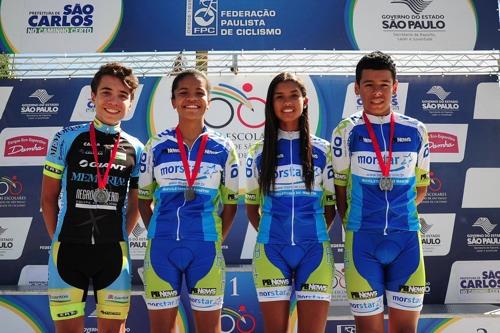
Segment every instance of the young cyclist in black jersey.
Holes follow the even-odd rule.
[[[111,63],[102,66],[93,78],[91,85],[91,97],[95,107],[95,119],[90,123],[65,128],[54,136],[45,163],[41,197],[42,212],[48,233],[52,240],[49,262],[48,290],[51,315],[57,332],[84,332],[85,303],[90,281],[95,292],[98,332],[125,332],[125,323],[130,304],[131,277],[127,238],[139,219],[138,204],[138,189],[139,161],[143,146],[138,140],[121,130],[120,123],[130,109],[138,81],[131,69],[117,63]],[[60,197],[62,206],[57,205]]]
[[[234,144],[227,138],[204,126],[204,117],[210,103],[210,84],[205,74],[195,70],[187,70],[178,74],[172,82],[171,102],[178,115],[178,126],[168,129],[151,138],[146,145],[141,161],[141,171],[139,181],[139,206],[142,218],[148,228],[148,242],[144,266],[145,298],[149,313],[151,332],[176,332],[176,321],[183,277],[185,278],[194,319],[196,333],[215,333],[221,331],[221,312],[224,293],[224,281],[225,267],[221,246],[222,241],[228,233],[235,215],[238,196],[238,159]]]
[[[347,294],[355,320],[357,332],[384,333],[384,294],[389,308],[389,332],[394,333],[416,332],[419,314],[422,307],[425,288],[425,273],[417,206],[424,199],[429,181],[429,148],[427,134],[424,124],[417,120],[395,112],[391,108],[393,96],[397,92],[396,65],[388,54],[377,51],[366,55],[357,63],[356,72],[355,92],[362,100],[363,110],[341,121],[332,134],[332,150],[334,157],[335,184],[338,210],[346,231],[344,255]]]
[[[283,72],[274,78],[269,86],[265,108],[264,140],[252,145],[246,161],[246,201],[249,220],[258,233],[253,259],[254,281],[264,320],[265,333],[283,333],[289,331],[290,297],[294,288],[297,301],[298,333],[324,333],[332,290],[334,265],[328,231],[335,214],[335,199],[330,143],[310,134],[308,114],[308,101],[304,84],[293,74]]]

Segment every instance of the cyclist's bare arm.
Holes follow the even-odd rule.
[[[427,192],[427,186],[418,186],[420,187],[416,187],[417,191],[416,203],[417,205],[421,203],[425,197],[425,196]]]
[[[148,228],[151,218],[153,214],[153,209],[152,205],[153,201],[152,199],[139,199],[138,202],[138,206],[141,218],[146,228]]]
[[[138,202],[138,189],[130,189],[128,193],[127,201],[126,222],[126,230],[128,235],[130,234],[135,227],[138,221],[140,214],[139,215]]]
[[[260,219],[260,213],[259,211],[260,205],[246,204],[247,215],[251,224],[257,232],[259,227]]]
[[[57,222],[57,218],[59,211],[58,200],[61,189],[61,180],[52,178],[48,176],[44,175],[42,180],[41,203],[42,214],[44,219],[45,225],[48,232],[50,238],[52,239],[55,231]]]
[[[335,185],[336,202],[337,206],[337,211],[339,215],[339,216],[342,220],[344,219],[347,208],[347,188],[344,186]]]
[[[223,204],[223,209],[220,216],[221,216],[222,222],[222,234],[223,240],[225,239],[229,232],[236,214],[237,209],[237,205],[233,204]]]

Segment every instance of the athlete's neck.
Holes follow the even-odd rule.
[[[203,122],[191,122],[183,121],[178,124],[178,127],[181,133],[183,140],[184,144],[185,142],[191,148],[194,142],[199,136],[203,131]]]
[[[94,127],[98,130],[102,132],[112,134],[120,132],[121,128],[120,125],[121,123],[119,122],[115,124],[107,124],[101,121],[96,117],[95,117],[93,121]]]
[[[384,111],[379,113],[375,113],[368,111],[364,109],[363,112],[367,115],[378,117],[384,117],[391,114],[392,110],[390,108],[386,111]]]

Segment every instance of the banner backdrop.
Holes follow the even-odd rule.
[[[500,90],[495,76],[401,76],[398,94],[392,97],[393,110],[424,121],[429,131],[431,156],[431,184],[424,202],[419,206],[427,274],[427,303],[498,302],[500,294],[500,213],[500,156],[498,146],[500,139]],[[43,160],[52,136],[63,127],[91,120],[94,116],[94,106],[90,100],[88,79],[49,79],[45,80],[0,80],[0,253],[0,285],[46,285],[49,241],[39,207]],[[272,76],[233,76],[212,76],[211,106],[206,117],[207,126],[214,128],[233,140],[243,161],[251,144],[262,137],[266,91]],[[333,129],[342,118],[362,109],[362,102],[353,92],[353,77],[335,76],[302,76],[308,92],[312,128],[317,135],[329,140]],[[175,124],[177,118],[169,100],[171,78],[143,78],[132,109],[123,124],[124,129],[145,143],[150,135]],[[248,221],[241,201],[233,227],[223,246],[224,255],[228,265],[250,264],[256,234]],[[345,304],[345,285],[343,273],[343,231],[337,218],[330,232],[336,264],[336,288],[334,292],[334,304]],[[142,222],[134,229],[130,239],[134,283],[140,284],[146,240],[146,231]],[[246,288],[254,288],[249,281]]]
[[[2,52],[14,53],[144,52],[194,50],[370,50],[376,49],[391,50],[498,50],[500,38],[498,12],[498,2],[494,0],[431,0],[427,1],[409,0],[404,1],[388,0],[335,0],[325,1],[279,0],[270,1],[262,0],[215,0],[151,1],[116,0],[100,1],[49,0],[45,1],[31,0],[2,0],[0,6]]]

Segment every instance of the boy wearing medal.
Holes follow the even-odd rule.
[[[332,149],[338,212],[342,218],[346,233],[344,261],[348,297],[355,320],[357,332],[384,332],[383,299],[385,293],[389,310],[389,322],[390,332],[416,332],[419,314],[422,307],[425,287],[425,274],[419,229],[417,206],[424,198],[429,182],[429,151],[427,131],[424,125],[415,119],[391,111],[392,96],[397,92],[396,67],[389,55],[376,51],[365,56],[357,63],[355,91],[362,101],[364,110],[341,121],[332,134]]]
[[[96,116],[92,122],[65,128],[54,136],[47,156],[43,173],[41,200],[42,212],[48,233],[52,240],[49,261],[48,291],[51,315],[57,332],[84,332],[85,303],[90,281],[94,287],[99,332],[125,332],[125,323],[130,304],[131,275],[127,239],[138,220],[138,188],[139,163],[143,145],[135,138],[121,130],[120,123],[130,109],[138,81],[131,69],[115,62],[101,66],[91,82],[91,97],[95,107]]]
[[[148,229],[148,241],[144,265],[145,299],[149,313],[151,332],[174,332],[175,330],[183,278],[185,278],[195,324],[195,332],[221,332],[221,313],[224,290],[225,267],[221,244],[228,232],[236,212],[238,197],[238,160],[235,146],[230,140],[206,127],[204,123],[204,117],[210,104],[210,84],[205,74],[196,70],[187,70],[177,74],[172,83],[171,103],[178,116],[178,125],[174,128],[169,128],[153,137],[148,141],[141,159],[141,168],[139,180],[139,207],[142,218]]]

